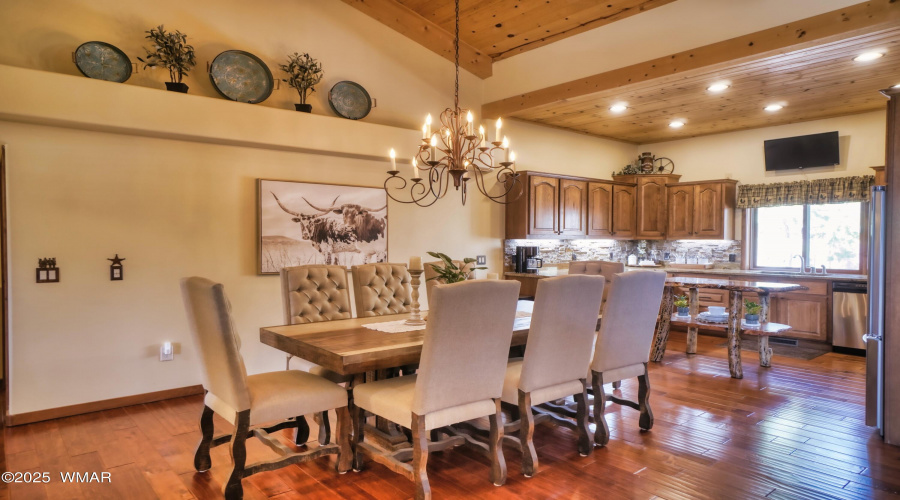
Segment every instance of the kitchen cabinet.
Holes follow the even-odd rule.
[[[700,182],[669,184],[667,188],[668,222],[668,230],[667,235],[669,239],[734,239],[734,207],[736,195],[736,180],[717,180]]]
[[[528,222],[528,235],[556,235],[559,229],[558,209],[559,197],[559,179],[555,178],[534,175],[528,177],[529,190],[528,195],[530,202]]]
[[[793,328],[786,333],[787,336],[824,342],[828,340],[828,297],[787,293],[785,294],[774,294],[770,300],[770,321],[789,325]]]
[[[588,210],[588,182],[579,180],[560,178],[559,183],[559,234],[563,236],[586,236],[588,232],[587,218]]]
[[[592,237],[618,239],[632,239],[635,231],[635,186],[608,182],[588,182],[588,225],[587,236]]]
[[[682,176],[671,174],[660,174],[658,175],[629,175],[613,176],[616,181],[626,182],[635,184],[635,220],[636,224],[635,231],[635,239],[666,239],[668,219],[668,212],[667,208],[668,198],[667,184],[676,183]]]
[[[574,238],[588,236],[588,179],[583,179],[528,172],[520,172],[520,180],[524,186],[524,194],[506,205],[506,238],[513,239],[559,237]]]

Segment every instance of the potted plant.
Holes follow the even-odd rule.
[[[444,265],[433,264],[429,264],[438,275],[428,279],[431,280],[437,280],[443,283],[455,283],[467,280],[470,276],[472,271],[482,269],[488,269],[485,267],[475,267],[468,269],[466,268],[477,259],[469,258],[462,259],[463,264],[462,268],[458,267],[448,255],[438,252],[427,252],[430,256],[441,259]]]
[[[280,65],[281,70],[288,74],[288,78],[281,80],[291,87],[297,90],[300,98],[300,104],[295,104],[295,110],[310,113],[313,106],[306,103],[308,94],[315,92],[315,86],[323,79],[323,69],[321,64],[307,53],[300,54],[295,53],[288,56],[288,64],[284,64]]]
[[[759,314],[761,310],[762,306],[755,302],[745,299],[744,302],[744,311],[745,315],[744,317],[745,321],[749,324],[759,324]]]
[[[166,83],[167,90],[182,93],[187,93],[188,87],[182,80],[196,63],[195,59],[194,48],[186,43],[186,35],[177,30],[170,32],[166,32],[163,25],[159,25],[157,28],[148,30],[146,38],[153,43],[153,50],[145,49],[147,51],[146,60],[138,57],[141,62],[145,63],[144,68],[162,66],[169,71],[170,81]]]
[[[690,312],[689,306],[690,304],[687,295],[682,295],[680,296],[675,296],[674,304],[677,309],[677,315],[682,317],[689,316]]]

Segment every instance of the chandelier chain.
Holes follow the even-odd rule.
[[[459,70],[460,69],[459,60],[460,26],[459,28],[460,20],[460,0],[455,0],[455,37],[454,41],[455,57],[455,108],[459,110]]]

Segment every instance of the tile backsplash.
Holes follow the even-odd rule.
[[[640,259],[649,259],[662,263],[714,264],[718,268],[739,268],[741,260],[741,242],[737,240],[637,240],[630,241],[614,240],[579,239],[565,240],[524,240],[506,239],[504,249],[504,265],[508,271],[514,267],[514,258],[517,246],[538,246],[545,264],[554,264],[567,263],[573,260],[602,260],[626,262],[628,255],[634,254]]]

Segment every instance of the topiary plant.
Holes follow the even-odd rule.
[[[442,266],[435,264],[429,264],[438,275],[428,280],[438,280],[444,283],[456,283],[469,279],[472,271],[482,269],[488,269],[485,267],[476,267],[466,270],[469,264],[476,261],[476,259],[470,258],[464,258],[462,268],[460,268],[445,254],[438,252],[427,252],[428,255],[442,260],[444,265]]]
[[[300,104],[305,105],[308,94],[315,92],[315,86],[323,79],[323,69],[321,64],[307,53],[300,54],[295,53],[288,56],[288,64],[284,64],[280,65],[280,69],[288,74],[288,78],[282,80],[291,87],[297,90],[300,98]]]
[[[758,315],[761,311],[761,305],[755,302],[751,301],[747,299],[744,299],[744,313],[751,315]]]
[[[163,25],[159,25],[157,28],[148,30],[146,38],[153,43],[153,50],[145,49],[147,52],[146,59],[139,58],[137,59],[145,64],[144,68],[161,66],[168,69],[171,83],[181,83],[184,76],[188,74],[191,68],[196,65],[194,50],[192,46],[186,43],[186,35],[177,30],[170,32],[166,32]]]

